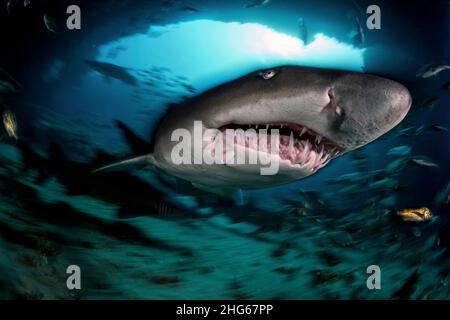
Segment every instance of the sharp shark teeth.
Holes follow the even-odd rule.
[[[320,135],[316,136],[316,143],[319,144],[320,144],[320,143],[322,140],[322,136],[318,136]]]
[[[304,153],[307,154],[308,154],[309,150],[309,141],[307,141],[304,148]]]
[[[323,144],[319,153],[319,157],[318,155],[319,159],[322,159],[324,150]]]
[[[314,164],[314,155],[311,153],[310,152],[308,159],[310,159],[306,162],[305,166],[306,164],[306,167],[313,169],[312,167]]]
[[[291,132],[289,140],[289,147],[294,145],[294,136],[293,132]]]
[[[240,124],[232,124],[222,127],[221,130],[232,129],[244,129],[235,133],[235,143],[250,149],[254,149],[262,152],[277,153],[283,160],[289,160],[292,164],[314,172],[323,167],[330,161],[342,153],[340,149],[332,142],[320,134],[302,125],[285,123],[275,123],[239,125]],[[256,137],[251,138],[243,133],[248,129],[256,129]],[[277,135],[279,145],[275,147],[272,146],[272,134]],[[263,142],[267,140],[267,145]]]
[[[307,161],[308,157],[308,153],[303,150],[302,155],[301,153],[300,163],[305,163]]]

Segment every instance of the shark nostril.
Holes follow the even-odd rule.
[[[335,101],[333,91],[332,91],[333,89],[332,88],[327,91],[328,102],[327,100],[327,102],[323,108],[322,110],[325,111],[332,109],[331,110],[335,108]]]
[[[330,103],[334,101],[334,93],[332,88],[331,87],[328,91],[328,97],[330,101]]]
[[[330,109],[334,111],[340,119],[344,114],[344,110],[338,105],[336,100],[335,97],[333,88],[330,88],[327,93],[329,100],[328,104],[326,105],[325,109]]]

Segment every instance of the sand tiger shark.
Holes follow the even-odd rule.
[[[368,74],[336,70],[293,66],[284,66],[271,69],[257,71],[209,90],[170,110],[161,120],[154,136],[153,152],[141,155],[105,166],[94,171],[122,169],[148,169],[161,171],[169,175],[189,181],[196,187],[218,194],[230,194],[242,189],[265,188],[301,179],[314,174],[335,158],[370,143],[396,126],[406,115],[411,105],[411,97],[409,92],[403,85],[391,80]],[[252,144],[237,140],[238,147],[242,148],[249,152],[264,152],[270,157],[279,161],[279,172],[274,175],[261,175],[259,165],[195,164],[174,164],[172,160],[172,150],[179,141],[173,141],[172,134],[176,129],[183,128],[194,135],[194,121],[200,121],[205,129],[217,129],[221,131],[229,128],[246,130],[254,128],[279,129],[279,147],[278,152],[256,150]],[[217,141],[213,140],[206,143],[214,148]]]

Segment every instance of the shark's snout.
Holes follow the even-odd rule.
[[[412,103],[412,99],[410,93],[408,89],[402,85],[394,82],[393,89],[390,93],[390,98],[392,102],[390,112],[393,118],[392,120],[397,124],[405,117],[408,112],[410,108]]]
[[[341,109],[342,117],[337,117],[334,123],[334,133],[348,152],[356,148],[364,145],[378,138],[393,128],[402,121],[410,109],[411,103],[411,97],[407,88],[400,84],[394,81],[374,76],[358,74],[352,74],[338,80],[333,87],[333,96],[336,101],[337,107]]]
[[[411,105],[411,97],[407,88],[400,84],[394,81],[385,79],[377,79],[378,81],[374,83],[374,87],[369,89],[367,94],[369,99],[367,105],[368,107],[366,117],[378,126],[380,136],[394,127],[405,117],[409,110]],[[374,102],[370,103],[372,99]]]

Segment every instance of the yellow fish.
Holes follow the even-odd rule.
[[[6,131],[9,137],[13,137],[17,140],[18,139],[17,130],[17,123],[14,115],[11,111],[7,110],[3,113],[3,124]]]
[[[403,219],[403,221],[414,222],[421,222],[428,221],[432,218],[432,214],[430,210],[425,207],[421,207],[423,208],[413,209],[405,209],[396,213]]]

